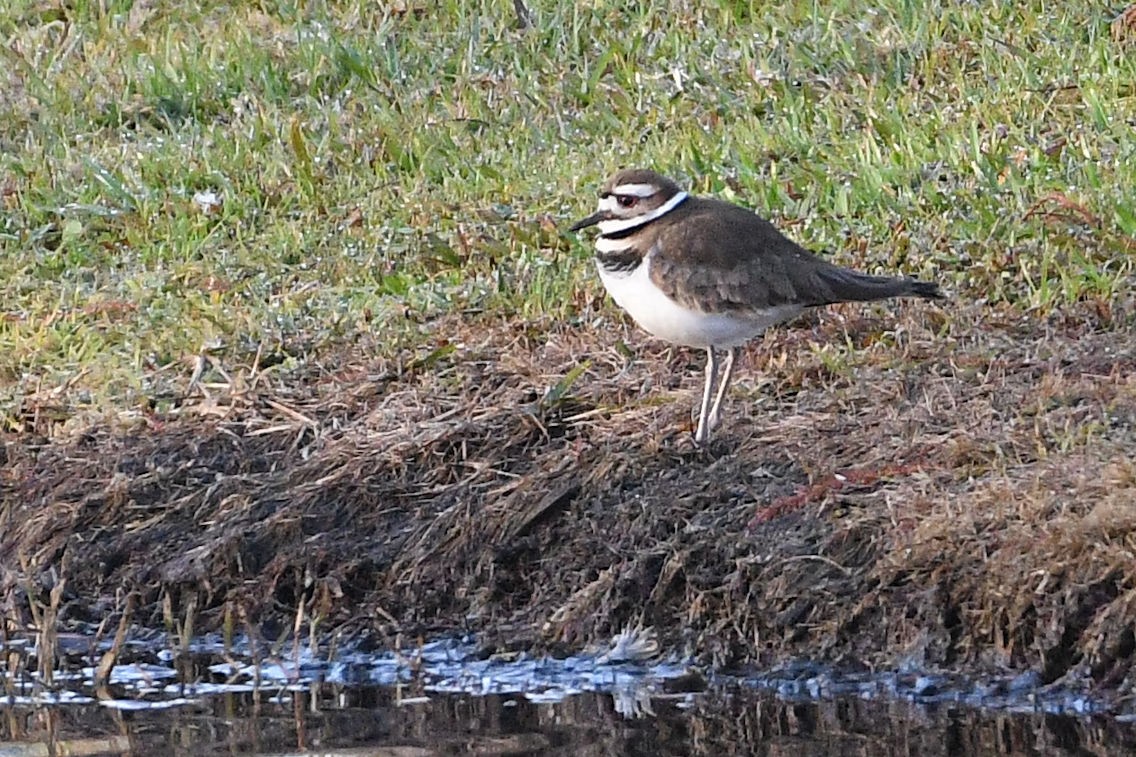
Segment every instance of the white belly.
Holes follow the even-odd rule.
[[[610,273],[598,266],[601,279],[615,302],[628,312],[638,325],[656,337],[677,344],[696,347],[730,347],[739,345],[760,334],[768,327],[794,317],[804,309],[799,305],[784,305],[747,314],[733,313],[711,313],[687,309],[672,300],[654,285],[649,276],[650,255],[636,269],[625,273]]]

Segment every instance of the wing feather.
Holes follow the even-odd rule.
[[[682,306],[707,312],[754,312],[787,305],[816,306],[837,302],[874,300],[910,294],[926,297],[939,296],[936,287],[909,279],[872,276],[833,265],[789,240],[775,226],[748,210],[715,200],[701,198],[677,207],[671,223],[661,224],[650,251],[650,273],[653,283]]]

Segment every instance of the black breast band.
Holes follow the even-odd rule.
[[[612,273],[626,273],[634,270],[641,264],[643,257],[633,245],[625,249],[608,253],[596,252],[596,259],[605,272]],[[612,235],[604,235],[603,238],[612,239]]]

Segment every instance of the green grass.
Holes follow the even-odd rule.
[[[594,189],[618,165],[651,165],[691,186],[757,208],[809,247],[829,250],[842,263],[941,279],[962,300],[982,298],[1041,313],[1083,298],[1109,299],[1131,285],[1136,228],[1136,55],[1113,40],[1098,4],[847,2],[586,4],[531,2],[535,28],[517,31],[511,1],[410,3],[411,12],[384,16],[383,4],[355,2],[155,3],[14,0],[0,25],[0,420],[13,430],[27,396],[67,386],[70,405],[107,409],[147,408],[188,379],[187,359],[206,350],[226,365],[248,365],[258,352],[291,363],[369,332],[388,346],[421,338],[402,312],[483,308],[528,321],[544,315],[571,319],[598,291],[586,241],[563,232],[566,222],[590,211]],[[192,196],[209,189],[224,199],[216,213],[202,213]]]

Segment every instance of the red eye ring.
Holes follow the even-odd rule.
[[[617,195],[616,199],[620,207],[629,208],[635,205],[638,201],[638,197],[631,195]]]

